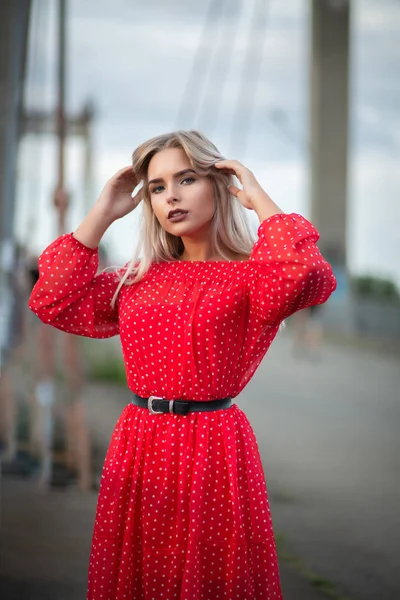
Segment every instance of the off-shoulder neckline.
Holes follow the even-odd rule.
[[[210,265],[217,264],[215,265],[228,264],[245,264],[249,262],[249,258],[244,260],[196,260],[192,261],[188,260],[161,261],[153,264],[157,264],[182,265]]]

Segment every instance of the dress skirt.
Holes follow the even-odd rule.
[[[116,425],[106,457],[101,480],[89,567],[88,600],[278,600],[282,598],[276,550],[264,474],[254,432],[244,412],[235,403],[228,409],[185,415],[163,414],[151,415],[147,409],[128,404],[123,411]]]

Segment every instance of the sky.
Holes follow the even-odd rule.
[[[132,151],[138,144],[155,135],[178,128],[198,128],[208,135],[226,156],[238,159],[254,171],[262,185],[285,212],[299,212],[309,217],[308,107],[310,36],[310,0],[265,0],[265,11],[256,13],[257,0],[220,0],[220,4],[190,0],[68,0],[67,5],[68,77],[67,109],[70,115],[79,112],[88,100],[94,103],[96,114],[93,129],[93,183],[91,197],[85,199],[82,186],[84,157],[81,139],[69,140],[66,164],[67,188],[72,198],[67,230],[73,231],[95,201],[107,179],[122,166],[129,164]],[[370,273],[393,278],[400,286],[400,0],[352,0],[350,121],[348,207],[348,259],[350,271],[356,274]],[[53,137],[28,137],[21,144],[16,228],[19,238],[28,242],[33,252],[39,252],[58,235],[49,199],[56,180],[56,146]],[[36,0],[33,6],[26,97],[27,107],[51,110],[55,104],[56,31],[56,3],[49,0]],[[140,214],[138,210],[112,225],[103,238],[115,265],[125,262],[133,253]],[[254,213],[248,216],[255,229],[258,222]]]

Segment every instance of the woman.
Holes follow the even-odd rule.
[[[132,599],[229,600],[281,599],[276,552],[263,470],[254,433],[244,413],[232,401],[252,377],[284,319],[301,308],[326,301],[335,286],[335,277],[315,245],[319,234],[302,216],[284,214],[265,192],[250,171],[238,162],[224,159],[213,144],[200,133],[183,131],[156,137],[140,146],[133,154],[133,167],[120,170],[106,185],[94,207],[74,233],[61,236],[46,249],[40,259],[40,278],[30,298],[30,307],[43,321],[70,333],[99,338],[120,335],[132,403],[124,409],[114,431],[104,465],[95,522],[89,572],[88,600]],[[121,272],[97,274],[97,245],[112,222],[129,214],[143,200],[143,258],[135,257]],[[246,224],[243,207],[256,212],[261,223],[255,245]],[[144,185],[133,198],[132,189],[141,181]],[[237,176],[243,189],[233,186],[232,174]]]

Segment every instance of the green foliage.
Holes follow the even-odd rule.
[[[365,298],[371,298],[379,300],[388,301],[395,303],[400,303],[400,293],[395,283],[391,280],[369,275],[365,275],[352,278],[352,289],[356,295]]]
[[[123,362],[120,358],[114,357],[110,357],[107,359],[101,359],[91,360],[89,363],[88,377],[92,380],[97,381],[104,381],[126,386],[126,376]]]

